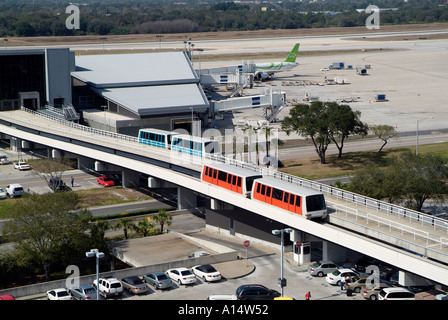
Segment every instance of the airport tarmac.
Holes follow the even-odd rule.
[[[372,126],[386,124],[394,127],[399,132],[416,132],[419,120],[419,130],[435,130],[448,128],[448,111],[446,107],[448,80],[448,40],[380,41],[361,41],[330,37],[327,42],[321,38],[300,40],[301,45],[297,61],[301,64],[291,71],[278,73],[273,80],[264,82],[252,89],[245,89],[243,93],[248,95],[260,93],[266,87],[285,92],[287,100],[292,105],[303,102],[306,94],[322,101],[336,101],[340,102],[344,99],[353,99],[357,101],[348,103],[353,109],[361,112],[361,120]],[[335,50],[342,47],[359,50],[359,53],[319,55],[300,57],[300,51],[306,50],[308,45],[314,50],[318,49],[317,41],[321,41],[321,50]],[[235,113],[230,117],[235,125],[238,120],[246,120],[253,123],[263,118],[263,109],[250,109]],[[241,60],[201,63],[202,69],[241,63]],[[319,71],[334,62],[344,62],[346,67],[350,64],[354,69]],[[335,85],[325,84],[325,79],[345,79],[349,84]],[[358,65],[363,66],[370,65],[366,76],[356,75],[356,69]],[[375,102],[375,94],[385,94],[387,101]],[[277,118],[281,119],[289,114],[290,106],[281,111]],[[291,49],[297,40],[293,39],[283,40],[282,42],[288,41]],[[259,46],[264,47],[272,46],[273,40]],[[226,126],[216,121],[217,126]],[[301,85],[304,81],[309,85]],[[290,138],[298,138],[291,134]],[[283,133],[283,138],[287,138]]]

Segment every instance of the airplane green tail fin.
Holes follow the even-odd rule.
[[[294,63],[296,61],[296,57],[297,57],[300,44],[301,43],[297,43],[289,54],[285,61],[286,62],[290,62]]]

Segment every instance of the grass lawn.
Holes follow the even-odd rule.
[[[278,170],[293,175],[312,180],[319,179],[351,175],[357,170],[369,166],[379,166],[386,167],[388,161],[391,157],[396,156],[408,150],[415,153],[415,146],[413,147],[404,147],[387,149],[380,152],[376,150],[372,151],[356,152],[343,153],[342,159],[338,159],[338,155],[330,155],[326,157],[327,164],[320,164],[320,160],[317,155],[312,157],[288,160],[282,161],[286,167]],[[448,158],[448,143],[440,143],[438,144],[419,145],[419,154],[430,153],[438,154]]]
[[[83,207],[91,207],[123,203],[137,201],[148,200],[152,199],[152,197],[144,193],[134,189],[118,187],[111,187],[109,188],[97,188],[86,190],[75,191],[81,196]],[[14,198],[12,199],[8,199],[0,200],[0,219],[8,218],[11,210],[16,202],[19,201],[19,198]]]

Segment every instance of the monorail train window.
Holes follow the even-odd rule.
[[[262,185],[261,190],[261,194],[264,195],[265,195],[266,191],[266,186],[264,185]]]
[[[237,176],[233,175],[233,179],[232,183],[233,185],[237,185]]]
[[[232,183],[232,179],[233,175],[232,174],[228,174],[227,177],[227,183],[231,184]]]
[[[267,197],[271,197],[271,193],[272,187],[267,187],[266,194]]]
[[[314,195],[306,197],[306,202],[307,210],[308,212],[313,211],[325,210],[326,208],[325,200],[323,195],[321,194],[317,195]]]
[[[301,205],[301,197],[300,196],[296,196],[296,207],[300,207]]]
[[[206,176],[210,176],[210,172],[209,174],[210,168],[209,167],[205,167],[205,174]]]
[[[272,197],[275,199],[282,201],[283,199],[283,191],[276,188],[273,188]]]
[[[261,184],[259,183],[258,182],[256,192],[259,193],[260,193],[261,188]]]
[[[238,177],[237,184],[238,187],[241,187],[242,183],[242,178],[240,177]],[[252,189],[247,189],[250,190]]]
[[[217,175],[217,170],[215,169],[213,169],[213,179],[216,179]]]
[[[284,192],[284,202],[287,203],[289,202],[289,193],[288,192]]]
[[[292,194],[290,196],[289,203],[290,205],[294,205],[295,199],[296,196]]]
[[[227,180],[227,173],[222,171],[219,171],[218,176],[218,180],[224,181],[225,183]]]

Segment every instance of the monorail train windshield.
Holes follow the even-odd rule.
[[[325,201],[324,196],[323,194],[318,194],[316,195],[311,195],[306,197],[306,201],[307,211],[310,212],[317,211],[321,211],[326,210],[326,205]]]

